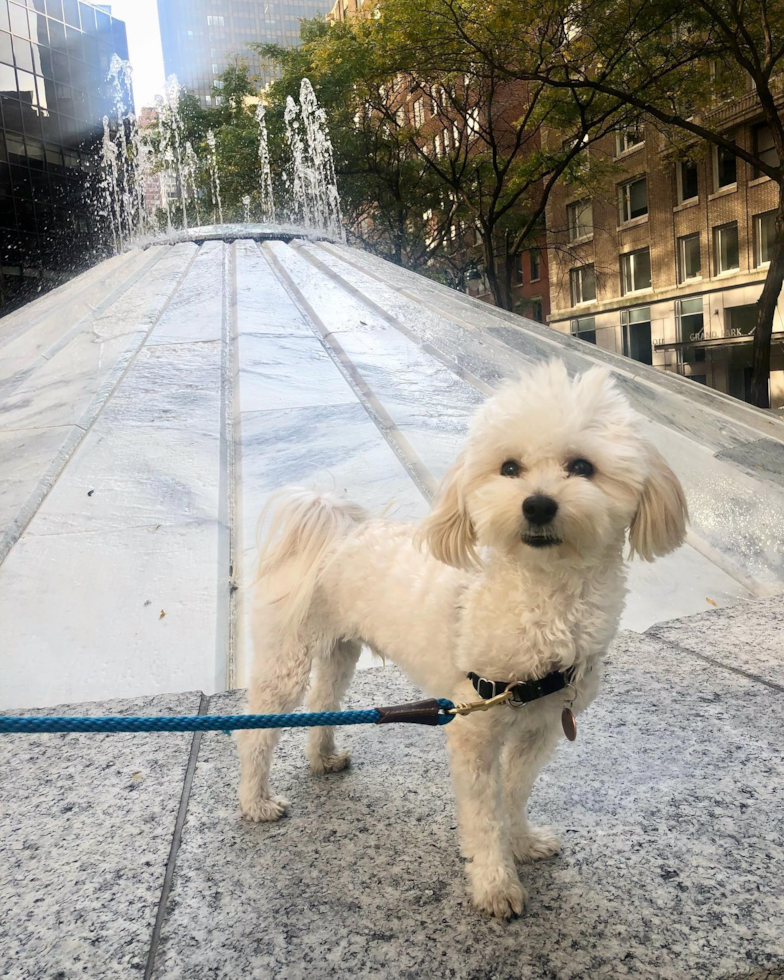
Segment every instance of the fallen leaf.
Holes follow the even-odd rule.
[[[164,610],[162,610],[160,611],[159,620],[165,617],[166,614]]]
[[[706,601],[716,608],[717,604],[714,600],[709,597],[706,597]]]
[[[87,494],[88,496],[92,496],[94,492],[94,489],[91,489]]]
[[[142,773],[141,772],[137,772],[132,775],[132,779],[134,782],[138,782],[142,777]]]
[[[148,531],[149,531],[153,532],[158,530],[162,525],[161,524],[158,524],[148,527]]]
[[[151,603],[151,599],[150,601],[149,599],[145,601],[143,605],[146,607],[150,605]]]

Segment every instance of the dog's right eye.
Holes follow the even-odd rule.
[[[511,477],[516,477],[520,475],[521,469],[520,465],[515,460],[507,460],[502,465],[500,472],[502,476]]]

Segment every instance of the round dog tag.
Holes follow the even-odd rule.
[[[562,725],[565,736],[570,741],[575,741],[577,734],[577,729],[576,720],[572,711],[568,707],[563,709],[562,714]]]

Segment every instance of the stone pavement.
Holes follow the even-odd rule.
[[[276,789],[292,801],[291,814],[278,824],[257,826],[240,821],[235,798],[238,768],[232,737],[222,734],[0,736],[0,960],[3,977],[18,980],[142,977],[313,980],[330,977],[570,978],[744,978],[784,976],[784,765],[781,746],[784,709],[779,601],[757,600],[655,628],[646,634],[621,633],[608,659],[605,683],[595,704],[581,717],[578,741],[562,744],[533,791],[532,817],[556,827],[565,844],[562,856],[519,869],[531,901],[521,919],[505,924],[478,915],[468,903],[458,851],[442,731],[416,728],[347,728],[341,738],[354,749],[352,769],[338,775],[311,777],[303,757],[304,731],[285,732],[274,770]],[[197,693],[70,706],[74,713],[232,713],[243,703],[236,692],[206,698]],[[417,694],[394,667],[360,671],[351,694],[353,707],[407,700]]]

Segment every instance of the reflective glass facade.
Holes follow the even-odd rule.
[[[273,76],[261,63],[260,57],[247,46],[252,42],[266,42],[291,47],[299,45],[300,20],[324,15],[331,10],[334,0],[157,0],[165,71],[167,76],[174,73],[181,84],[207,104],[216,98],[212,83],[225,70],[233,56],[239,55],[248,62],[252,74],[258,75],[263,85]]]
[[[95,167],[95,144],[101,139],[103,114],[112,115],[112,91],[106,78],[113,52],[127,59],[126,25],[110,16],[108,9],[75,0],[27,0],[27,4],[10,0],[0,0],[0,104],[2,111],[2,138],[0,142],[0,302],[4,310],[17,305],[92,263],[102,252],[105,229],[86,202],[86,190]]]

